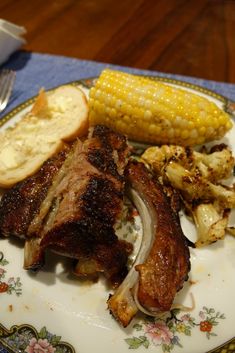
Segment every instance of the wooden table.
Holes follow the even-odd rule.
[[[215,80],[235,83],[235,0],[50,0],[0,0],[0,17],[26,27],[27,31],[25,50],[43,53],[55,54],[116,64],[198,77]]]

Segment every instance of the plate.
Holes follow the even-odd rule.
[[[85,353],[95,352],[100,353],[125,353],[135,349],[138,353],[149,352],[199,353],[212,352],[235,352],[235,342],[234,333],[235,311],[233,303],[235,295],[235,238],[227,235],[224,240],[202,249],[191,249],[191,262],[192,268],[189,280],[178,294],[176,300],[187,306],[195,305],[193,310],[186,312],[174,309],[165,316],[156,320],[140,315],[135,318],[128,328],[124,329],[112,318],[107,308],[106,301],[111,291],[102,279],[95,283],[81,282],[74,278],[69,272],[69,261],[53,254],[47,254],[47,263],[45,268],[36,274],[30,273],[22,269],[23,259],[23,243],[16,239],[0,239],[0,352],[55,353],[70,353],[74,352]],[[226,98],[203,88],[183,82],[161,78],[155,78],[200,94],[213,101],[223,109],[233,111],[234,107]],[[1,131],[10,126],[22,117],[30,108],[34,97],[19,106],[3,118],[0,122]],[[141,225],[137,216],[132,212],[133,216],[129,224],[122,224],[118,231],[124,234],[130,233],[138,238],[141,231]],[[195,237],[195,228],[185,217],[181,217],[182,228],[186,234]],[[87,95],[90,87],[94,84],[95,78],[72,82],[73,85],[79,85]],[[235,126],[223,140],[235,151]],[[231,214],[231,222],[235,224],[235,215]]]

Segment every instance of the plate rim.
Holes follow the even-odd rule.
[[[177,79],[159,76],[149,75],[135,75],[138,76],[145,77],[155,81],[159,81],[165,83],[176,84],[183,88],[188,88],[210,96],[211,98],[215,98],[220,101],[223,105],[224,111],[227,111],[227,106],[231,100],[225,96],[211,90],[200,85]],[[37,96],[38,93],[19,104],[7,113],[0,118],[0,128],[7,122],[15,115],[32,104]],[[87,82],[95,82],[93,81],[99,77],[97,76],[92,76],[90,77],[82,78],[77,80],[71,81],[67,81],[67,82],[56,85],[51,88],[45,90],[48,92],[52,91],[61,86],[69,84],[75,86],[82,85],[88,89],[92,86],[87,84]]]

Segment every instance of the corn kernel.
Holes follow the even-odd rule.
[[[187,130],[183,130],[181,133],[181,138],[185,140],[186,139],[189,137],[189,131]]]

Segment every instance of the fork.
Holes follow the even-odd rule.
[[[2,112],[6,107],[10,97],[15,79],[15,72],[11,70],[7,69],[3,69],[0,73],[0,112]]]

